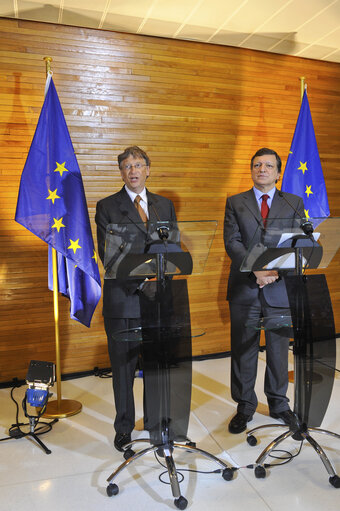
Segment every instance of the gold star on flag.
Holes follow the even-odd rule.
[[[79,242],[79,238],[75,241],[74,241],[70,239],[70,246],[66,248],[71,249],[75,252],[73,253],[75,254],[77,249],[82,248],[78,243]]]
[[[98,263],[97,254],[95,250],[93,251],[94,253],[94,255],[92,256],[93,260],[94,258],[97,265]]]
[[[305,194],[306,192],[308,199],[309,197],[309,195],[314,193],[311,191],[311,185],[309,186],[306,185],[306,187]]]
[[[49,196],[45,199],[47,200],[51,199],[53,204],[56,199],[60,199],[59,195],[58,197],[57,194],[57,189],[56,189],[53,191],[52,191],[48,189],[49,193]]]
[[[308,220],[310,218],[309,214],[309,210],[304,209],[306,210],[304,210],[305,214],[305,218]]]
[[[56,228],[59,234],[60,229],[66,226],[61,222],[63,221],[63,217],[59,219],[59,220],[55,218],[53,218],[54,220],[54,225],[53,223],[52,228]]]
[[[307,162],[304,162],[304,163],[300,161],[300,167],[298,167],[298,170],[302,170],[303,174],[304,174],[306,170],[308,170],[307,166]]]
[[[61,163],[63,164],[59,164],[57,161],[56,164],[57,166],[55,170],[54,168],[54,172],[59,172],[62,177],[63,173],[64,172],[68,172],[68,169],[65,168],[65,164],[66,162]]]

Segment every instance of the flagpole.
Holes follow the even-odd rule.
[[[298,78],[300,79],[300,98],[302,104],[302,102],[304,93],[306,85],[305,84],[305,78],[306,77],[302,76]],[[288,378],[289,382],[294,383],[295,379],[294,370],[290,370],[292,371],[288,371]]]
[[[56,373],[57,395],[57,400],[50,401],[48,402],[43,416],[47,418],[63,418],[74,415],[80,412],[82,408],[82,404],[78,401],[65,399],[61,399],[61,374],[60,353],[59,330],[59,316],[58,293],[58,282],[57,259],[57,251],[52,246],[52,258],[53,280],[53,297],[54,311],[55,333],[56,359]],[[43,57],[46,64],[46,75],[47,77],[52,74],[51,67],[52,57]]]

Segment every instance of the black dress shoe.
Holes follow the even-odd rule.
[[[114,446],[118,451],[123,452],[124,450],[124,448],[123,447],[131,442],[131,434],[129,433],[117,433],[114,440]]]
[[[270,415],[273,418],[282,420],[287,426],[296,426],[298,421],[296,415],[289,409],[284,411],[275,413],[276,412],[271,412]]]
[[[228,429],[230,433],[234,434],[238,434],[246,430],[247,426],[247,423],[251,421],[253,417],[252,415],[247,415],[241,412],[237,412],[237,413],[231,420],[228,426]]]

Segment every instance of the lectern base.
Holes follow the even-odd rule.
[[[179,509],[185,509],[187,506],[187,499],[181,495],[175,463],[173,459],[172,454],[175,449],[179,449],[201,455],[218,464],[221,468],[222,477],[226,480],[233,480],[234,470],[218,458],[207,452],[196,447],[194,443],[182,444],[173,443],[156,446],[158,445],[151,445],[148,447],[135,453],[131,448],[134,443],[143,442],[150,444],[149,439],[140,439],[131,442],[124,447],[125,449],[124,456],[131,454],[109,477],[106,481],[110,483],[107,487],[107,495],[111,497],[119,493],[119,488],[116,484],[111,482],[122,470],[136,460],[149,453],[156,451],[164,458],[168,471],[171,488],[175,506]]]
[[[43,415],[43,417],[48,418],[64,418],[75,415],[80,412],[82,408],[82,404],[79,402],[74,400],[62,399],[58,407],[58,400],[49,401],[46,406],[46,410]]]
[[[303,426],[299,429],[289,429],[273,440],[262,452],[255,462],[256,465],[254,470],[256,478],[266,478],[266,469],[264,463],[266,459],[277,446],[286,439],[290,437],[300,441],[307,440],[308,442],[319,456],[329,475],[329,481],[332,486],[336,488],[340,488],[340,478],[336,473],[334,468],[331,462],[322,448],[309,433],[312,432],[328,435],[336,438],[340,440],[340,435],[323,429]],[[270,424],[257,427],[247,432],[247,441],[249,445],[254,446],[257,444],[257,440],[254,434],[255,432],[268,427],[273,428],[280,427],[278,428],[286,427],[280,424]]]

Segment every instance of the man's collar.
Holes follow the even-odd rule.
[[[133,203],[137,195],[139,195],[143,201],[147,203],[147,197],[146,190],[145,186],[144,189],[138,194],[132,191],[125,185],[125,189],[130,198]]]
[[[275,185],[271,190],[270,190],[266,192],[261,191],[254,186],[253,185],[253,189],[257,200],[259,200],[262,196],[265,192],[271,198],[272,200],[275,193],[276,189]]]

